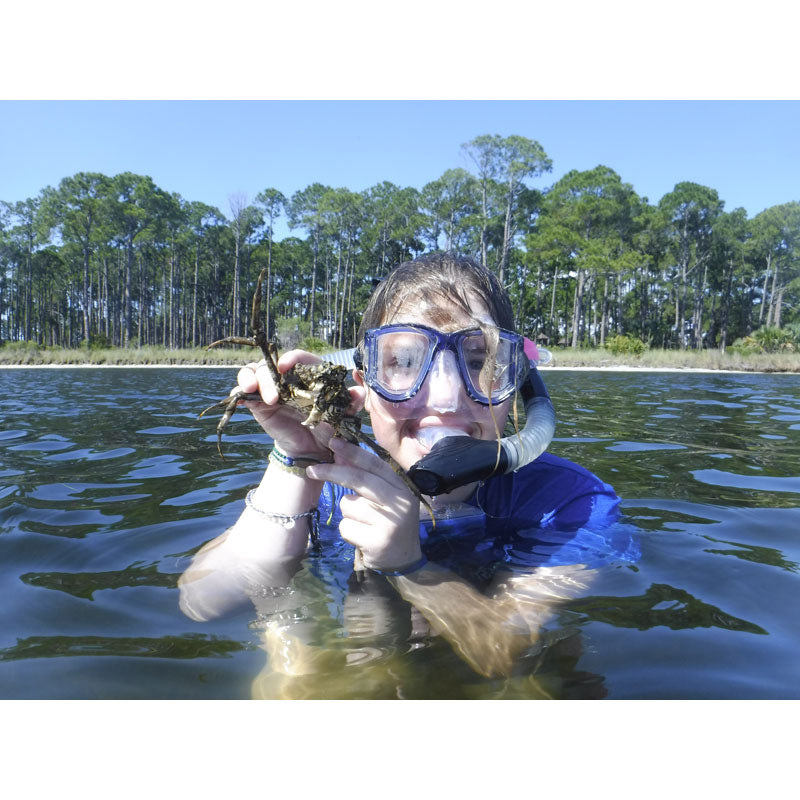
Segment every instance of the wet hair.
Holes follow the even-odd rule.
[[[369,301],[362,318],[357,337],[359,346],[363,344],[366,331],[390,322],[403,308],[419,308],[424,305],[432,326],[439,328],[452,323],[458,313],[474,319],[473,305],[475,295],[482,300],[495,323],[501,328],[513,330],[514,326],[512,306],[508,294],[494,274],[471,259],[451,252],[435,252],[400,264],[379,284]]]

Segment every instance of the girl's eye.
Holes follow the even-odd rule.
[[[397,376],[411,374],[419,370],[421,362],[421,355],[412,348],[403,348],[394,350],[386,353],[383,369],[386,374]]]
[[[487,352],[483,349],[466,350],[465,356],[465,360],[470,370],[481,370],[486,362],[487,358]]]
[[[398,369],[410,369],[418,360],[410,351],[400,351],[392,354],[389,366]]]

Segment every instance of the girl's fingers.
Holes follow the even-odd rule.
[[[278,393],[273,380],[271,374],[264,361],[261,361],[255,371],[255,376],[258,386],[258,390],[265,402],[269,405],[273,405],[277,403],[278,399]]]
[[[255,375],[255,371],[258,365],[252,362],[239,369],[237,376],[237,386],[231,392],[232,395],[235,391],[241,390],[247,393],[252,393],[258,391],[258,382]]]
[[[327,445],[334,454],[336,464],[348,465],[372,475],[376,476],[393,487],[407,493],[409,490],[405,483],[388,463],[379,458],[373,451],[365,449],[335,436]]]
[[[381,513],[378,507],[370,500],[363,496],[346,494],[341,498],[340,507],[343,517],[358,523],[366,525],[372,525],[381,517]]]
[[[339,524],[339,534],[342,539],[352,545],[358,548],[362,547],[368,539],[372,529],[371,526],[360,521],[348,518],[343,518]]]
[[[337,463],[314,464],[306,469],[307,475],[315,480],[329,481],[350,489],[358,495],[379,505],[385,505],[387,495],[395,495],[396,488],[386,483],[382,478],[361,468]]]
[[[286,352],[280,356],[277,363],[278,369],[281,374],[285,373],[295,365],[299,363],[308,364],[317,364],[322,363],[322,359],[315,355],[306,351],[298,349],[294,349]]]
[[[259,393],[267,404],[273,405],[277,400],[278,395],[268,370],[263,359],[259,362],[252,362],[241,368],[237,374],[237,386],[231,393],[238,390],[248,393]]]
[[[351,404],[348,409],[347,413],[354,416],[361,411],[364,406],[366,398],[366,390],[362,387],[359,386],[349,387],[349,391],[351,398]]]
[[[334,455],[334,462],[314,465],[307,469],[308,476],[318,480],[327,480],[350,489],[359,495],[383,507],[400,504],[405,505],[406,500],[410,499],[410,492],[404,481],[395,473],[393,469],[374,454],[335,437],[327,441],[327,445]]]
[[[410,508],[405,510],[399,517],[395,514],[386,514],[387,510],[378,508],[364,498],[358,497],[345,505],[343,497],[342,508],[343,516],[339,524],[339,533],[342,539],[355,547],[362,557],[364,567],[384,565],[391,569],[414,562],[421,556],[417,518],[413,518]],[[395,508],[395,512],[403,510]]]

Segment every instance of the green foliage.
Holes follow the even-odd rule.
[[[737,338],[727,349],[728,353],[744,356],[748,356],[760,354],[764,352],[760,345],[751,336]]]
[[[88,349],[92,351],[108,349],[112,346],[111,343],[106,335],[101,333],[91,333],[88,342]]]
[[[40,359],[41,348],[35,342],[23,341],[4,342],[0,348],[0,364],[34,364],[39,363]]]
[[[299,348],[314,353],[325,353],[331,351],[331,345],[323,340],[316,337],[306,336],[298,344]]]
[[[738,339],[733,343],[733,348],[740,352],[759,352],[763,353],[794,352],[800,349],[800,325],[794,324],[785,329],[774,327],[765,326],[759,329],[749,336]]]
[[[798,345],[798,350],[800,350],[800,322],[796,322],[785,325],[784,329],[789,335],[793,344]]]
[[[301,347],[301,342],[310,338],[310,323],[296,317],[279,319],[276,323],[276,333],[278,340],[279,346],[281,350],[288,350]]]
[[[617,335],[606,340],[605,346],[607,350],[616,355],[626,355],[641,356],[648,348],[647,344],[641,340],[633,336],[627,335]]]
[[[37,352],[41,349],[35,342],[25,341],[0,341],[0,346],[6,354],[13,353]]]
[[[232,220],[216,209],[159,189],[150,177],[129,173],[108,177],[98,173],[78,173],[24,201],[0,202],[0,338],[64,347],[73,359],[113,359],[108,346],[125,346],[144,354],[149,346],[173,352],[249,331],[251,298],[260,269],[269,265],[262,310],[285,348],[303,346],[318,352],[351,346],[361,314],[375,284],[394,265],[430,250],[451,249],[483,261],[509,289],[516,323],[528,335],[546,334],[550,343],[593,348],[613,332],[626,336],[619,352],[633,355],[645,340],[655,348],[713,349],[734,341],[728,348],[764,353],[800,348],[797,334],[747,333],[762,326],[787,332],[800,323],[800,202],[775,206],[748,220],[744,208],[726,214],[715,190],[685,181],[653,205],[607,166],[569,171],[551,187],[534,188],[530,183],[552,169],[552,163],[538,142],[520,136],[479,136],[462,147],[473,169],[449,169],[419,189],[384,181],[358,192],[315,183],[287,198],[278,189],[266,188],[251,206],[243,195],[231,206]],[[274,241],[274,227],[282,216],[298,235]]]

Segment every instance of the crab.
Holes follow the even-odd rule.
[[[312,429],[322,422],[328,423],[333,429],[335,435],[355,444],[364,444],[392,467],[412,492],[429,511],[433,520],[434,515],[430,505],[402,468],[386,450],[361,431],[361,424],[358,417],[347,412],[351,404],[351,398],[346,383],[348,368],[325,361],[318,364],[297,364],[282,375],[277,368],[277,346],[274,340],[268,339],[261,320],[261,291],[265,268],[258,277],[252,303],[251,328],[253,335],[249,337],[229,336],[208,345],[205,350],[224,344],[260,347],[279,396],[278,402],[297,409],[308,416],[300,424]],[[221,443],[222,433],[240,402],[248,400],[262,401],[260,394],[237,391],[199,413],[199,418],[216,409],[223,409],[223,414],[217,426],[217,449],[223,459]]]

